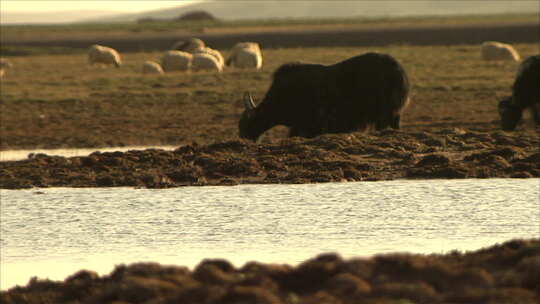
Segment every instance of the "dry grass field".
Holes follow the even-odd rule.
[[[395,45],[382,47],[354,47],[263,49],[265,67],[260,71],[249,71],[230,68],[221,73],[208,72],[170,73],[160,76],[145,76],[141,74],[142,63],[147,60],[160,60],[161,52],[123,54],[124,65],[119,68],[88,67],[85,54],[12,57],[15,68],[2,80],[1,149],[39,148],[98,148],[107,146],[162,145],[180,146],[175,152],[144,151],[125,153],[106,153],[70,159],[40,157],[18,162],[1,162],[0,185],[4,188],[19,188],[59,186],[92,187],[133,186],[155,188],[195,185],[232,185],[242,183],[297,183],[396,179],[405,178],[540,177],[538,129],[527,116],[516,132],[500,131],[497,103],[500,98],[509,94],[519,62],[487,62],[480,60],[480,45],[440,46],[419,46]],[[273,71],[283,63],[297,60],[330,64],[370,50],[391,54],[401,62],[408,73],[412,84],[412,102],[403,115],[402,130],[327,136],[311,140],[295,139],[282,141],[288,135],[285,127],[277,126],[266,133],[258,145],[238,140],[238,120],[243,110],[242,95],[249,90],[257,100],[262,98],[270,84]],[[533,44],[516,44],[516,48],[523,57],[538,53],[538,46]]]
[[[122,146],[127,145],[178,145],[194,142],[205,144],[229,140],[237,138],[237,122],[243,106],[239,99],[246,90],[260,100],[270,84],[272,72],[283,63],[297,61],[331,64],[358,54],[373,51],[391,54],[402,63],[410,77],[412,85],[412,103],[403,116],[403,130],[430,130],[447,127],[498,129],[497,100],[504,95],[508,96],[518,62],[487,62],[480,60],[480,45],[440,46],[417,46],[397,45],[381,47],[263,49],[264,67],[260,72],[230,68],[221,73],[205,72],[171,73],[161,76],[146,76],[141,73],[142,63],[147,60],[160,60],[161,52],[122,54],[124,63],[121,68],[88,67],[86,54],[56,55],[45,55],[10,57],[14,67],[1,82],[1,149]],[[538,46],[534,44],[517,44],[516,48],[523,57],[538,53]],[[265,140],[270,141],[285,136],[281,127],[268,133]],[[228,50],[221,50],[226,57]]]
[[[515,132],[500,131],[497,102],[509,93],[519,62],[496,61],[487,62],[480,59],[480,44],[439,45],[419,45],[399,44],[375,46],[263,48],[263,68],[259,71],[227,68],[222,72],[179,72],[156,76],[142,75],[141,70],[145,60],[159,61],[164,51],[122,52],[123,64],[120,68],[89,67],[84,49],[58,49],[53,40],[48,47],[28,47],[24,56],[9,56],[14,65],[1,81],[0,104],[0,150],[44,148],[96,148],[115,146],[179,146],[176,152],[142,151],[133,154],[101,154],[69,160],[38,158],[26,161],[1,163],[5,174],[0,175],[2,188],[26,188],[34,186],[141,186],[154,188],[190,185],[228,185],[242,183],[294,183],[407,178],[525,177],[540,177],[537,128],[527,116]],[[242,96],[247,90],[258,100],[262,99],[271,82],[273,72],[282,64],[294,61],[331,64],[367,52],[389,53],[402,63],[412,83],[411,103],[402,116],[402,131],[396,132],[328,136],[312,140],[286,140],[287,128],[280,126],[268,130],[258,145],[238,141],[238,121],[243,109]],[[539,53],[538,43],[515,43],[515,47],[523,58]],[[480,21],[458,18],[454,25],[458,27]],[[438,42],[437,32],[431,31],[424,37]],[[253,24],[229,26],[247,31]],[[374,33],[382,33],[386,30],[375,23]],[[81,38],[91,29],[82,27]],[[318,37],[325,40],[327,32],[321,31]],[[405,24],[408,20],[402,20],[387,25]],[[486,18],[486,22],[493,25],[497,19]],[[230,50],[219,49],[226,58]],[[296,39],[284,34],[281,39]],[[276,24],[262,24],[268,29]],[[34,39],[44,32],[34,32]],[[487,34],[493,28],[485,27]]]
[[[2,188],[18,188],[58,186],[94,187],[135,186],[155,188],[191,185],[232,185],[240,183],[295,183],[413,178],[540,177],[538,129],[527,116],[515,132],[500,131],[497,103],[503,96],[509,95],[519,62],[483,61],[480,56],[480,44],[441,44],[435,27],[436,19],[426,18],[414,30],[434,45],[395,44],[375,46],[348,46],[263,48],[263,67],[260,71],[226,68],[223,73],[207,72],[168,73],[158,76],[142,75],[142,63],[148,60],[159,61],[165,51],[122,51],[123,65],[119,68],[89,67],[84,49],[59,47],[52,38],[58,33],[79,33],[79,38],[88,37],[97,27],[50,28],[48,34],[39,27],[9,27],[7,33],[21,32],[25,39],[51,39],[46,47],[26,46],[21,56],[8,56],[14,65],[1,81],[0,106],[0,150],[47,148],[96,148],[115,146],[179,146],[176,151],[135,151],[131,153],[97,154],[82,158],[62,159],[41,156],[24,161],[0,163],[0,184]],[[412,83],[411,103],[402,116],[402,130],[325,136],[310,140],[297,139],[285,140],[288,130],[281,125],[269,130],[258,144],[238,140],[238,120],[243,110],[242,95],[248,91],[258,100],[262,99],[271,82],[273,72],[282,64],[294,61],[330,64],[367,52],[389,53],[402,63]],[[454,19],[456,29],[483,22],[482,33],[489,36],[495,30],[492,26],[509,21],[532,22],[531,16],[513,17],[504,16],[500,18],[462,17]],[[381,25],[381,20],[371,21],[374,36],[385,33],[388,27],[410,26],[412,20],[406,18]],[[538,43],[513,43],[522,58],[539,53]],[[328,22],[319,24],[295,22],[288,25],[292,29],[339,25]],[[250,31],[255,24],[221,24],[221,28]],[[113,34],[117,29],[129,33],[129,28],[101,25],[103,31]],[[156,24],[127,35],[151,35]],[[326,39],[328,33],[319,29],[311,38]],[[194,25],[170,29],[194,31]],[[279,25],[263,22],[260,27],[268,29]],[[361,32],[350,31],[345,37],[353,38]],[[439,23],[448,25],[452,19],[442,18]],[[456,30],[454,35],[466,35],[468,31]],[[296,38],[282,33],[280,40]],[[229,49],[220,49],[224,56],[228,56]],[[8,42],[2,50],[11,50]],[[348,26],[360,26],[353,22]]]
[[[105,37],[115,37],[155,35],[171,33],[180,34],[187,34],[247,32],[286,31],[319,30],[342,28],[366,29],[375,28],[397,28],[423,26],[425,27],[445,25],[457,26],[462,25],[501,25],[531,23],[539,22],[537,14],[531,13],[529,14],[482,15],[406,17],[392,18],[377,17],[373,18],[356,18],[294,19],[240,20],[227,20],[169,21],[163,20],[141,23],[78,23],[66,25],[17,25],[3,26],[0,42],[19,41],[51,40],[69,38],[94,37],[98,39]]]

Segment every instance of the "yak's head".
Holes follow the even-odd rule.
[[[507,131],[511,131],[515,129],[518,123],[522,117],[522,110],[518,107],[512,103],[512,97],[506,97],[499,102],[498,106],[499,116],[500,114],[502,128]]]
[[[240,118],[239,123],[239,135],[241,138],[248,139],[254,141],[258,140],[259,134],[255,133],[254,127],[256,112],[256,107],[252,98],[249,93],[245,93],[244,98],[244,103],[245,109]]]

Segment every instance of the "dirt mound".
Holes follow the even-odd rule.
[[[188,303],[242,303],[265,304],[296,303],[373,303],[537,303],[540,299],[540,290],[537,285],[540,272],[540,239],[514,240],[470,253],[453,252],[443,255],[392,254],[380,255],[367,259],[363,258],[343,259],[337,254],[329,253],[320,255],[295,266],[250,262],[237,269],[228,260],[214,259],[203,260],[193,271],[181,266],[165,266],[155,263],[140,263],[118,266],[108,275],[100,277],[93,271],[81,270],[60,282],[32,278],[25,287],[16,287],[0,294],[0,301],[5,304],[36,303],[153,303],[157,304]]]
[[[177,21],[184,21],[203,20],[217,20],[217,18],[215,17],[210,13],[206,11],[200,10],[196,10],[198,11],[194,11],[188,12],[174,19]]]
[[[207,145],[189,144],[172,151],[155,149],[100,153],[95,152],[88,156],[67,158],[40,154],[31,155],[24,161],[0,162],[0,187],[11,189],[38,187],[103,187],[127,186],[157,188],[212,185],[232,185],[250,183],[307,183],[388,180],[404,178],[417,179],[444,178],[540,177],[540,138],[533,132],[508,133],[500,131],[485,132],[457,129],[444,129],[436,132],[411,132],[388,130],[372,133],[330,134],[311,139],[291,138],[274,143],[258,144],[243,140],[235,140]]]

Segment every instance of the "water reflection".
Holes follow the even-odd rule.
[[[125,147],[112,147],[100,148],[78,149],[42,149],[20,150],[8,150],[0,151],[0,161],[15,161],[20,160],[27,159],[30,154],[37,154],[41,153],[53,156],[73,157],[78,156],[86,156],[92,153],[97,151],[104,152],[123,152],[131,150],[142,150],[154,148],[155,149],[172,150],[177,148],[179,146],[129,146]]]
[[[149,261],[193,267],[204,258],[226,258],[239,267],[249,260],[294,264],[324,252],[335,251],[346,257],[371,255],[377,253],[404,251],[419,253],[443,253],[454,249],[472,250],[510,239],[539,237],[540,212],[538,208],[540,193],[540,179],[479,179],[471,180],[398,181],[295,185],[250,185],[219,187],[190,187],[169,189],[95,188],[88,189],[62,188],[19,190],[1,190],[1,289],[24,283],[33,275],[60,280],[84,267],[106,275],[116,264]]]

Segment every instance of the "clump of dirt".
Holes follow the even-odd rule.
[[[207,145],[191,144],[180,147],[173,151],[166,151],[158,149],[136,150],[125,152],[95,152],[88,156],[67,158],[40,154],[32,155],[26,160],[0,163],[0,184],[2,188],[15,189],[35,187],[110,187],[125,186],[155,188],[213,185],[232,185],[250,183],[308,183],[416,178],[427,179],[435,178],[540,177],[540,137],[534,132],[509,133],[497,131],[484,132],[447,129],[434,132],[415,132],[388,130],[371,133],[329,134],[310,139],[300,138],[290,138],[279,141],[259,144],[241,139]]]
[[[418,177],[423,177],[430,176],[433,178],[463,178],[467,177],[468,170],[463,164],[454,162],[447,156],[440,154],[426,154],[420,161],[416,163],[415,167],[407,169],[407,177],[411,178]]]
[[[508,303],[539,303],[540,291],[537,286],[540,272],[540,239],[513,240],[487,248],[465,253],[454,251],[444,255],[424,255],[400,253],[379,255],[369,258],[354,258],[347,260],[334,253],[321,254],[296,266],[250,262],[239,268],[222,259],[204,259],[192,270],[182,266],[165,266],[155,263],[139,263],[117,266],[110,274],[101,277],[91,270],[81,270],[61,281],[43,280],[33,277],[25,287],[15,287],[0,293],[0,301],[5,304],[34,303],[151,303],[159,304],[192,303],[224,304],[229,303],[277,304],[286,303],[330,303],[337,304],[360,303]]]

